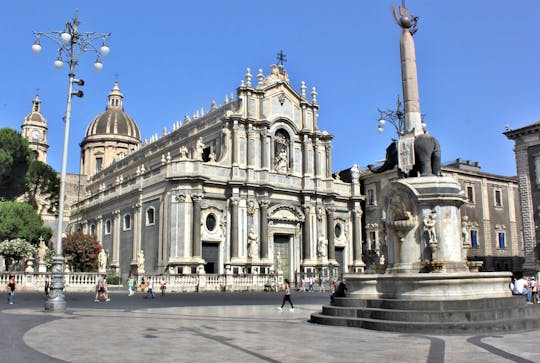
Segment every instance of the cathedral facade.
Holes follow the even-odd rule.
[[[301,274],[336,276],[344,272],[383,272],[387,252],[382,193],[386,185],[398,177],[395,169],[379,175],[354,167],[337,173],[332,172],[332,134],[319,130],[317,94],[314,88],[309,93],[303,81],[298,92],[292,87],[283,66],[274,65],[267,76],[260,69],[255,80],[249,69],[235,96],[227,96],[224,106],[213,103],[208,111],[200,110],[194,115],[174,124],[172,130],[143,141],[137,123],[124,111],[123,96],[117,81],[110,92],[105,110],[91,120],[81,143],[81,175],[67,175],[66,204],[63,232],[83,231],[95,235],[107,252],[111,269],[124,277],[139,270],[143,254],[145,273],[194,274],[267,274],[278,273],[294,281]],[[462,229],[463,242],[471,245],[466,257],[473,261],[482,261],[484,271],[521,271],[527,244],[523,242],[521,214],[518,205],[517,179],[481,172],[478,164],[459,160],[443,167],[443,173],[459,181],[468,201],[460,209],[460,214],[466,217]],[[47,122],[41,114],[41,102],[36,95],[31,112],[24,118],[21,134],[27,138],[38,159],[47,162]],[[42,214],[44,220],[57,234],[57,216]]]
[[[270,74],[264,75],[260,69],[255,80],[249,70],[237,93],[220,106],[214,103],[208,112],[203,111],[174,124],[171,131],[142,142],[137,124],[123,110],[121,93],[117,83],[110,94],[107,109],[92,121],[81,144],[81,168],[86,176],[86,188],[80,201],[71,207],[71,228],[95,234],[109,255],[111,269],[123,276],[136,272],[138,255],[143,251],[145,272],[182,274],[201,273],[265,274],[278,272],[291,279],[301,273],[336,274],[340,272],[363,271],[362,250],[362,219],[359,171],[356,166],[351,169],[352,181],[346,182],[332,176],[331,152],[333,136],[318,128],[318,106],[315,87],[308,95],[303,81],[299,92],[292,87],[283,66],[273,65]]]

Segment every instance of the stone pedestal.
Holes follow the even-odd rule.
[[[39,264],[38,267],[38,272],[42,273],[43,272],[47,272],[47,266],[44,264]]]
[[[431,269],[432,261],[436,261],[440,266],[441,272],[464,272],[469,270],[462,256],[461,225],[459,208],[465,201],[465,197],[461,190],[460,185],[452,178],[446,177],[431,176],[401,179],[390,183],[384,192],[384,209],[386,213],[386,224],[388,231],[388,273],[404,273],[427,272]]]

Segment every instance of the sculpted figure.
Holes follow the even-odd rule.
[[[317,248],[317,252],[319,257],[326,257],[327,247],[327,241],[324,235],[321,235],[319,238]]]
[[[137,273],[139,274],[143,274],[145,273],[144,266],[145,259],[144,256],[144,252],[142,249],[138,252],[137,257]]]
[[[407,176],[405,174],[398,170],[399,177],[404,177],[408,176],[413,177],[419,176],[441,175],[441,152],[439,143],[436,138],[426,132],[423,134],[417,135],[414,140],[414,155],[415,163],[413,168]],[[369,170],[374,173],[381,173],[395,168],[398,164],[398,154],[404,151],[398,151],[398,143],[395,139],[387,148],[385,161],[380,167],[375,167],[372,165],[368,165]]]
[[[188,148],[184,145],[180,147],[180,158],[182,159],[186,159],[188,156]]]
[[[194,152],[194,156],[193,159],[196,160],[202,161],[204,148],[204,144],[201,136],[197,141],[196,144]]]
[[[435,228],[436,221],[437,217],[437,213],[430,213],[432,214],[427,214],[424,218],[423,223],[424,221],[424,228],[426,232],[428,235],[428,240],[430,245],[438,243],[437,242],[437,238]]]
[[[462,232],[463,246],[466,247],[471,245],[470,241],[469,228],[469,220],[468,216],[463,216],[462,219]]]
[[[38,257],[38,265],[42,265],[45,264],[45,257],[47,248],[45,244],[43,239],[40,236],[40,243],[39,245],[37,257]]]
[[[258,236],[253,229],[250,229],[250,230],[248,234],[248,257],[253,258],[259,257],[258,256]]]
[[[102,273],[106,272],[107,255],[104,249],[102,248],[98,255],[98,272]]]
[[[277,172],[282,173],[287,173],[288,169],[287,152],[285,147],[282,147],[276,158],[276,160],[275,164]]]

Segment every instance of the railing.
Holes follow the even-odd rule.
[[[282,281],[281,276],[269,275],[234,275],[203,274],[199,275],[145,275],[146,278],[151,277],[154,282],[155,290],[158,290],[161,279],[164,278],[167,284],[167,291],[172,292],[237,291],[274,291],[279,290],[279,286]],[[0,272],[0,288],[2,288],[8,283],[10,275],[14,275],[18,291],[43,291],[46,277],[51,275],[49,273]],[[73,272],[64,274],[65,287],[63,291],[70,292],[85,292],[94,291],[96,286],[99,275],[98,273],[77,273]],[[109,284],[109,288],[122,287],[122,285],[110,286]],[[140,287],[141,277],[139,277],[137,287]]]

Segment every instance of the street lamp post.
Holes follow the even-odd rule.
[[[75,69],[79,59],[84,53],[91,52],[96,53],[97,57],[94,67],[99,72],[103,66],[99,57],[108,55],[110,50],[107,44],[107,39],[111,34],[103,34],[92,32],[80,33],[78,29],[80,24],[77,12],[71,22],[67,22],[64,31],[41,32],[34,32],[35,40],[31,50],[38,55],[42,49],[40,42],[42,36],[55,42],[58,47],[58,56],[53,65],[58,69],[62,68],[65,60],[69,65],[69,79],[67,105],[64,119],[65,125],[61,177],[57,232],[56,255],[53,260],[51,276],[51,288],[49,296],[45,304],[45,311],[64,311],[66,304],[63,293],[64,283],[64,260],[62,248],[62,238],[67,166],[68,144],[72,100],[72,96],[83,97],[84,93],[80,90],[73,92],[73,85],[84,86],[84,80],[75,78]],[[97,42],[102,42],[100,47],[93,45]]]
[[[378,125],[377,129],[378,133],[382,133],[387,122],[394,126],[395,130],[399,137],[405,130],[405,115],[400,98],[398,97],[396,106],[396,110],[384,110],[378,109],[379,114]],[[425,130],[427,126],[423,120],[424,115],[422,114],[422,126]]]

